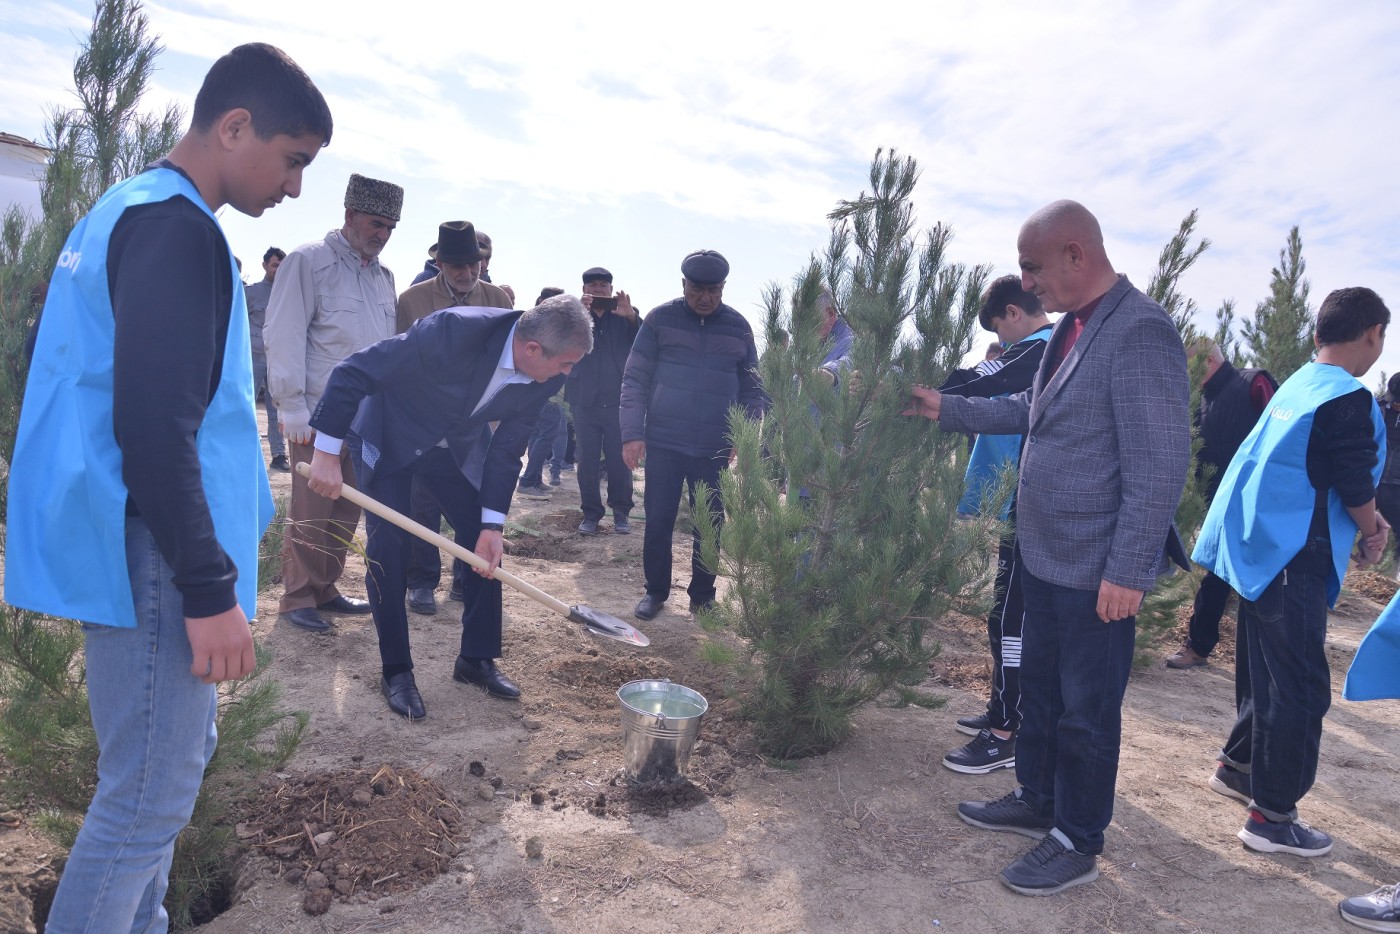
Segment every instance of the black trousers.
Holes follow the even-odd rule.
[[[427,588],[436,590],[441,580],[441,553],[438,548],[416,537],[412,537],[407,575],[407,586],[412,589]],[[443,509],[424,481],[415,480],[411,483],[409,516],[415,521],[435,531],[440,531]],[[464,562],[453,558],[453,589],[460,593],[464,576],[472,573]]]
[[[707,484],[718,493],[719,477],[729,464],[726,456],[693,456],[665,449],[648,447],[646,454],[644,501],[646,519],[643,549],[643,560],[647,594],[664,601],[670,594],[672,571],[672,536],[679,509],[679,499],[683,487],[688,490],[692,515],[695,511],[697,484]],[[692,527],[693,542],[691,580],[687,590],[692,603],[702,603],[715,598],[715,574],[705,567],[700,556],[700,538],[698,528]],[[716,525],[723,522],[723,511],[717,494],[712,502],[712,517]]]
[[[1203,658],[1209,656],[1218,643],[1220,636],[1220,622],[1233,590],[1228,583],[1209,571],[1202,580],[1193,603],[1192,613],[1188,625],[1188,642],[1193,651]]]
[[[598,521],[606,512],[600,492],[600,465],[604,460],[607,483],[607,505],[616,516],[628,516],[634,507],[633,475],[623,460],[619,414],[616,408],[580,407],[573,409],[573,420],[577,441],[577,455],[576,470],[584,519]]]
[[[367,592],[378,635],[382,666],[413,667],[405,602],[410,547],[413,535],[366,511]],[[429,491],[456,532],[455,541],[469,550],[475,548],[481,525],[479,492],[464,478],[447,449],[434,447],[409,467],[386,476],[379,474],[361,488],[369,495],[401,513],[409,509],[413,484],[417,480]],[[502,632],[502,584],[468,570],[462,581],[463,604],[460,655],[469,658],[498,658],[501,654]]]
[[[992,727],[999,730],[1016,731],[1021,721],[1020,705],[1021,697],[1020,677],[1024,612],[1021,561],[1015,535],[1001,538],[998,548],[998,566],[995,584],[995,601],[987,620],[988,639],[993,661],[993,675],[988,707],[988,718]]]

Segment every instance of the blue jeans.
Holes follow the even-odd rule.
[[[183,599],[171,582],[173,577],[143,519],[127,518],[126,551],[138,626],[131,629],[84,624],[87,682],[92,718],[99,744],[98,787],[62,875],[46,928],[51,934],[167,931],[168,919],[163,906],[176,838],[191,816],[204,770],[216,746],[217,691],[191,675],[192,654],[185,628]]]
[[[267,388],[267,366],[266,357],[255,353],[253,357],[255,397],[258,391],[264,391],[264,404],[268,419],[268,431],[267,435],[271,456],[285,456],[287,452],[278,417],[278,411]]]
[[[1219,757],[1221,762],[1251,774],[1252,804],[1272,821],[1295,820],[1297,804],[1315,782],[1323,720],[1331,701],[1331,678],[1325,650],[1327,619],[1326,579],[1316,574],[1285,570],[1254,601],[1240,600],[1237,630],[1236,673],[1237,721]]]
[[[1097,591],[1079,590],[1049,583],[1023,569],[1022,584],[1025,609],[1021,666],[1022,720],[1017,739],[1017,776],[1025,800],[1043,816],[1053,816],[1054,826],[1065,834],[1079,853],[1097,855],[1103,851],[1103,834],[1112,817],[1121,739],[1121,705],[1132,664],[1136,617],[1105,624],[1096,615]]]
[[[542,486],[544,465],[549,462],[557,475],[558,468],[555,464],[562,465],[563,447],[567,442],[567,422],[563,416],[563,409],[556,403],[548,401],[542,409],[534,432],[529,440],[527,465],[519,481],[520,486]],[[558,443],[562,432],[564,443]]]

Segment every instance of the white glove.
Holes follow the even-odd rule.
[[[284,410],[279,409],[278,416],[284,438],[293,443],[306,445],[312,443],[313,431],[309,425],[310,415],[306,412],[290,413]]]

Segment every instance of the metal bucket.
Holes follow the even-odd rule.
[[[698,692],[666,680],[645,680],[626,683],[616,692],[621,703],[624,740],[624,765],[628,778],[639,782],[678,781],[683,778],[691,751],[698,736],[701,718],[708,708],[708,701]]]

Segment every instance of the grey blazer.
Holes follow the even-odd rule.
[[[1019,476],[1016,529],[1025,567],[1038,578],[1060,586],[1098,591],[1101,580],[1147,592],[1166,568],[1164,552],[1190,463],[1189,381],[1183,344],[1171,319],[1162,308],[1121,276],[1107,293],[1062,365],[1047,383],[1047,376],[1071,321],[1068,314],[1058,322],[1030,391],[995,399],[943,396],[941,404],[940,429],[1026,435]]]

